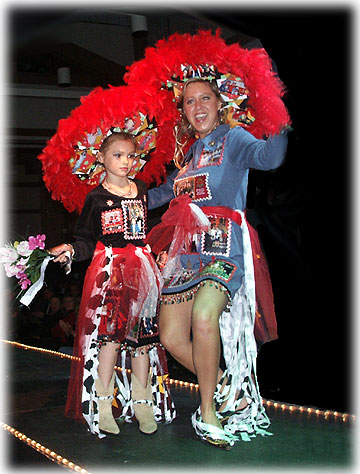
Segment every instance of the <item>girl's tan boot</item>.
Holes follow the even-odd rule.
[[[152,434],[157,431],[157,424],[154,418],[152,395],[151,387],[150,382],[150,375],[148,379],[147,386],[144,388],[134,373],[131,374],[132,392],[132,397],[134,410],[136,418],[139,423],[139,429],[142,433],[147,434]]]
[[[115,373],[114,373],[107,388],[105,389],[101,380],[99,377],[95,380],[95,385],[96,393],[98,398],[99,420],[99,429],[107,433],[114,434],[119,434],[120,430],[113,416],[112,411],[112,403],[114,391],[114,385]]]

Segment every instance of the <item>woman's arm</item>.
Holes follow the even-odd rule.
[[[165,183],[161,184],[159,187],[153,188],[148,190],[148,209],[150,210],[161,206],[167,203],[174,198],[174,194],[173,189],[174,180],[179,170],[175,170],[167,179]]]
[[[229,159],[233,162],[234,166],[244,169],[249,168],[264,170],[269,170],[274,169],[280,166],[285,158],[288,140],[286,132],[274,136],[266,140],[257,139],[247,131],[240,127],[236,127],[229,132],[226,138],[229,152]]]

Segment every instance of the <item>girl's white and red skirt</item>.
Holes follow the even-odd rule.
[[[65,414],[79,420],[85,418],[91,431],[100,437],[104,436],[99,432],[97,399],[94,387],[94,382],[97,376],[98,356],[101,345],[109,341],[120,343],[119,360],[120,371],[116,371],[116,384],[113,411],[116,418],[122,417],[126,421],[130,422],[134,415],[131,397],[129,369],[130,355],[136,356],[137,352],[146,350],[150,357],[152,389],[154,398],[154,414],[157,421],[171,422],[177,416],[166,381],[168,376],[165,349],[159,344],[158,321],[158,303],[162,285],[162,277],[148,247],[136,247],[130,244],[123,248],[105,247],[102,243],[98,242],[90,265],[86,273],[78,318],[74,347],[74,358],[72,365]]]

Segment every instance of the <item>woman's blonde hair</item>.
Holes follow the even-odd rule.
[[[217,99],[221,103],[221,107],[219,111],[219,122],[224,123],[226,119],[226,114],[225,103],[221,96],[215,80],[210,82],[210,81],[196,77],[188,80],[184,85],[178,101],[177,108],[180,113],[180,121],[175,125],[174,129],[175,143],[174,162],[177,168],[182,169],[182,165],[184,160],[184,154],[183,150],[190,138],[194,138],[196,135],[196,130],[193,128],[188,120],[184,111],[184,97],[187,86],[192,83],[207,83],[214,93]]]

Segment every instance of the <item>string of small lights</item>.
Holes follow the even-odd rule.
[[[340,420],[344,422],[356,421],[356,415],[329,410],[321,410],[317,408],[279,402],[277,401],[263,399],[263,404],[269,407],[292,413],[298,413],[302,414],[315,415],[319,417],[322,417],[327,420],[333,419]],[[21,348],[27,350],[33,350],[59,356],[62,358],[75,359],[80,359],[71,355],[65,354],[50,350],[26,345],[17,342],[0,339],[1,342],[7,343]],[[192,390],[199,390],[199,384],[195,383],[168,378],[166,383]],[[125,370],[130,373],[130,368]],[[118,367],[116,367],[117,370],[122,370]]]
[[[79,358],[71,355],[70,354],[60,353],[61,352],[51,350],[23,344],[15,341],[11,341],[3,339],[0,339],[0,341],[20,348],[26,350],[30,350],[37,351],[43,353],[49,353],[49,354],[58,356],[62,358],[67,358],[73,360],[79,360]]]
[[[12,427],[2,422],[0,422],[1,427],[12,435],[20,440],[40,453],[45,456],[52,461],[70,470],[72,470],[81,474],[89,474],[88,471],[72,462],[36,441],[28,437],[24,434]]]
[[[356,421],[356,416],[351,414],[345,413],[329,410],[321,410],[317,408],[279,402],[277,401],[262,399],[262,401],[265,406],[284,411],[288,411],[291,413],[298,413],[312,415],[321,416],[328,420],[332,418],[339,420],[342,419],[343,423],[344,422]],[[174,379],[169,379],[167,383],[186,388],[194,389],[198,390],[199,385],[194,383],[186,382]]]

